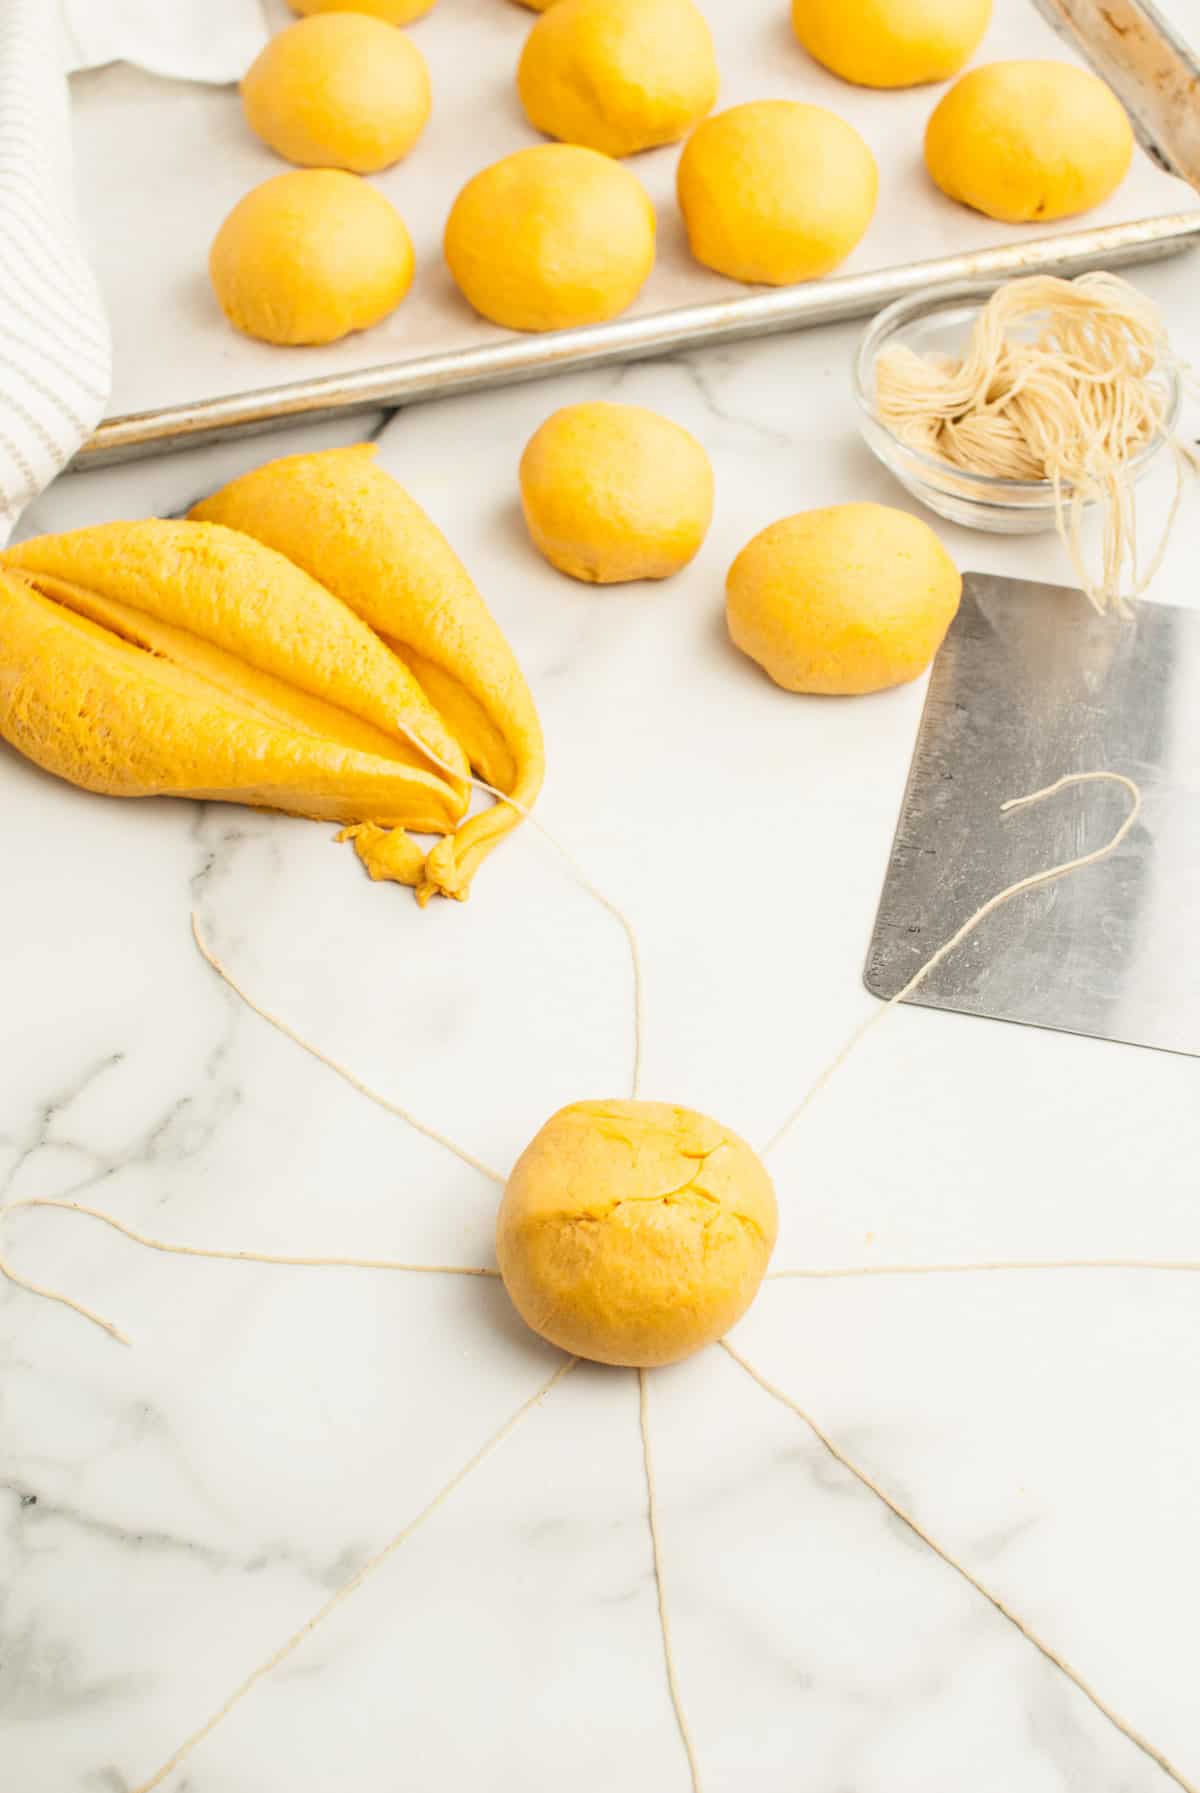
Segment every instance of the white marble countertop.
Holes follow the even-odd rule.
[[[238,1005],[195,954],[190,909],[246,984],[379,1088],[502,1167],[561,1102],[627,1089],[630,993],[621,935],[526,829],[488,863],[469,905],[418,910],[405,891],[371,885],[323,827],[208,804],[106,804],[1,756],[5,840],[0,1181],[4,1199],[68,1194],[166,1238],[217,1247],[490,1264],[495,1189],[353,1092]],[[649,977],[647,1093],[705,1108],[760,1143],[870,1004],[860,972],[922,699],[922,685],[847,703],[796,699],[772,688],[723,639],[723,573],[752,532],[791,509],[853,497],[905,502],[857,439],[846,368],[856,331],[844,328],[411,410],[382,429],[383,459],[445,528],[482,585],[527,670],[546,723],[551,767],[541,813],[637,922]],[[492,1282],[159,1258],[84,1218],[23,1210],[6,1219],[2,1249],[24,1274],[67,1289],[126,1327],[125,1350],[70,1313],[0,1284],[0,1787],[13,1793],[127,1793],[425,1502],[555,1367]],[[1200,1598],[1200,1304],[1189,1276],[1068,1273],[767,1285],[737,1343],[1193,1781],[1200,1781],[1195,1615]],[[805,1429],[715,1350],[650,1380],[663,1540],[681,1683],[709,1793],[1157,1793],[1169,1780],[995,1612],[829,1459]],[[167,1782],[173,1793],[381,1793],[419,1788],[683,1793],[689,1784],[662,1669],[633,1374],[579,1367],[379,1573]],[[780,1266],[1074,1255],[1200,1258],[1196,1061],[920,1010],[901,1010],[872,1037],[779,1154]],[[671,584],[602,592],[563,581],[528,546],[515,504],[515,461],[531,429],[557,403],[608,393],[662,408],[701,436],[717,467],[718,515],[704,552]],[[266,453],[337,438],[319,430],[61,482],[25,521],[29,531],[179,507]],[[1058,543],[971,535],[943,530],[960,565],[1066,580]],[[1195,262],[1140,273],[1199,363]],[[1200,509],[1193,503],[1154,596],[1194,604]]]

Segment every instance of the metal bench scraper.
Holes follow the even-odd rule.
[[[883,999],[895,994],[966,917],[996,891],[1030,872],[1088,851],[1114,834],[1130,802],[1119,786],[1100,783],[1071,787],[1037,807],[1001,815],[999,805],[1074,772],[1108,769],[1137,781],[1145,803],[1139,823],[1114,857],[1046,887],[1020,896],[988,918],[910,999],[914,1004],[1200,1056],[1200,613],[1143,602],[1131,622],[1095,615],[1080,593],[1066,587],[968,574],[959,612],[934,665],[865,971],[866,988]]]

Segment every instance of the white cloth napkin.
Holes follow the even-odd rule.
[[[66,67],[72,72],[118,61],[131,62],[158,76],[221,84],[237,81],[268,39],[261,0],[42,0],[53,13],[56,3],[60,10]]]
[[[65,72],[125,59],[157,75],[222,83],[237,80],[267,40],[267,25],[261,0],[0,0],[0,240],[5,246],[4,276],[0,283],[0,546],[7,540],[21,511],[60,472],[95,428],[106,408],[111,384],[111,340],[101,295],[83,252],[72,193],[69,100]]]
[[[0,543],[6,540],[22,508],[50,482],[92,432],[106,405],[110,386],[111,342],[100,294],[80,244],[71,183],[69,106],[55,8],[44,0],[5,0],[0,28],[0,240],[5,246],[4,276],[0,283]]]

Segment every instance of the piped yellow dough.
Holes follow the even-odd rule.
[[[917,677],[929,665],[958,609],[962,578],[932,529],[911,514],[869,502],[808,511],[777,522],[754,537],[735,559],[727,580],[727,620],[732,641],[788,691],[829,695],[859,695],[892,687]]]
[[[792,22],[797,39],[814,59],[846,81],[873,88],[889,89],[942,81],[957,73],[977,50],[990,22],[993,0],[792,0]]]
[[[784,285],[819,277],[837,267],[861,240],[872,218],[878,191],[878,169],[871,150],[851,125],[824,108],[788,100],[769,100],[738,105],[702,123],[686,143],[677,172],[678,195],[693,255],[704,265],[741,282]]]
[[[1059,219],[1088,211],[1114,193],[1129,170],[1135,143],[1130,123],[1116,95],[1094,75],[1070,63],[1051,61],[995,62],[970,71],[943,97],[930,118],[925,137],[925,162],[934,181],[949,197],[999,221],[1018,223]]]
[[[430,80],[424,57],[409,37],[378,19],[359,13],[330,12],[303,19],[271,38],[241,82],[242,105],[250,127],[271,148],[287,160],[305,167],[342,169],[364,174],[384,169],[407,155],[423,131],[431,110]]]
[[[328,168],[281,173],[254,189],[235,206],[220,227],[210,252],[210,277],[217,300],[231,324],[248,335],[276,344],[297,345],[326,343],[375,324],[394,310],[409,290],[414,272],[413,246],[401,217],[382,194],[358,176]]]
[[[774,1188],[764,1165],[744,1141],[712,1119],[689,1109],[642,1101],[579,1102],[556,1113],[521,1155],[506,1186],[497,1221],[497,1259],[506,1288],[520,1315],[536,1333],[567,1352],[600,1363],[649,1368],[680,1361],[717,1340],[742,1317],[757,1293],[774,1247],[778,1221]]]
[[[154,519],[110,524],[28,541],[0,555],[0,736],[46,770],[90,791],[125,797],[168,795],[237,801],[325,821],[353,823],[366,816],[439,834],[452,830],[467,806],[466,756],[411,672],[353,612],[287,559],[243,534],[211,524]]]
[[[529,122],[548,136],[618,157],[677,141],[712,109],[718,90],[718,72],[710,29],[692,0],[558,0],[531,29],[518,65],[518,91]]]
[[[656,222],[653,204],[634,175],[611,159],[592,150],[571,145],[545,144],[517,151],[474,176],[456,198],[445,229],[444,256],[456,283],[474,309],[492,322],[518,330],[543,331],[604,321],[624,310],[638,294],[654,263]]]
[[[450,544],[405,490],[377,464],[370,444],[280,459],[236,479],[194,509],[192,516],[228,525],[287,556],[369,626],[412,676],[458,752],[483,781],[512,797],[519,808],[499,803],[466,821],[454,835],[434,847],[415,881],[422,904],[435,894],[464,899],[480,864],[536,801],[544,773],[544,750],[538,714],[511,648]],[[413,883],[411,844],[401,830],[389,830],[385,818],[367,818],[350,835],[371,876]]]
[[[709,458],[698,441],[679,425],[643,407],[599,401],[568,406],[549,416],[528,442],[519,467],[523,513],[533,542],[552,565],[575,579],[602,584],[670,577],[694,557],[708,532],[713,510],[713,475]]]
[[[371,16],[393,26],[406,25],[423,16],[431,10],[437,0],[289,0],[292,11],[302,16],[329,13],[356,13]]]

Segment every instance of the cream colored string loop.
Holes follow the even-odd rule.
[[[650,1439],[647,1378],[645,1368],[637,1370],[639,1391],[639,1417],[647,1498],[647,1508],[659,1620],[668,1688],[678,1729],[687,1760],[693,1793],[703,1793],[697,1750],[683,1703],[674,1653],[665,1582],[656,1482]]]
[[[1047,787],[1002,803],[1000,813],[1009,813],[1041,802],[1071,786],[1107,781],[1121,786],[1132,798],[1129,812],[1111,838],[1101,847],[1016,881],[988,899],[942,944],[897,993],[862,1022],[820,1074],[760,1154],[765,1157],[776,1148],[865,1037],[923,984],[929,975],[991,914],[1020,894],[1048,884],[1107,858],[1119,848],[1138,821],[1143,800],[1137,783],[1123,774],[1107,771],[1092,771],[1065,775]]]
[[[1066,1270],[1091,1271],[1121,1271],[1175,1273],[1200,1273],[1200,1260],[1162,1260],[1113,1257],[1089,1259],[1038,1259],[922,1264],[895,1264],[786,1269],[769,1272],[765,1280],[833,1280],[876,1277],[922,1276],[1006,1272],[1036,1272]]]
[[[289,1023],[252,997],[216,955],[204,938],[197,913],[193,911],[191,917],[192,932],[197,949],[211,968],[240,1000],[253,1012],[300,1048],[336,1074],[352,1088],[378,1107],[402,1120],[413,1129],[450,1152],[470,1167],[503,1188],[507,1179],[476,1156],[436,1129],[422,1122],[408,1110],[371,1088],[352,1071],[325,1053],[298,1033]]]
[[[634,1001],[634,1028],[631,1096],[638,1099],[641,1089],[645,1032],[645,994],[643,965],[636,931],[629,916],[591,881],[576,857],[545,825],[529,807],[475,776],[470,781],[473,786],[517,810],[562,858],[578,885],[616,920],[624,932],[631,961]]]
[[[1077,1688],[1099,1713],[1186,1793],[1200,1792],[1150,1741],[1114,1710],[1084,1678],[1054,1647],[1041,1637],[1008,1604],[944,1547],[865,1470],[847,1455],[804,1408],[758,1370],[726,1339],[721,1344],[733,1361],[767,1394],[798,1417],[809,1429],[825,1450],[873,1495],[949,1568],[961,1577]]]
[[[297,1630],[241,1682],[220,1707],[199,1729],[192,1734],[150,1778],[138,1784],[130,1793],[152,1793],[205,1740],[261,1681],[273,1672],[404,1545],[433,1515],[573,1368],[577,1360],[570,1357],[495,1431],[413,1519],[408,1522]]]

